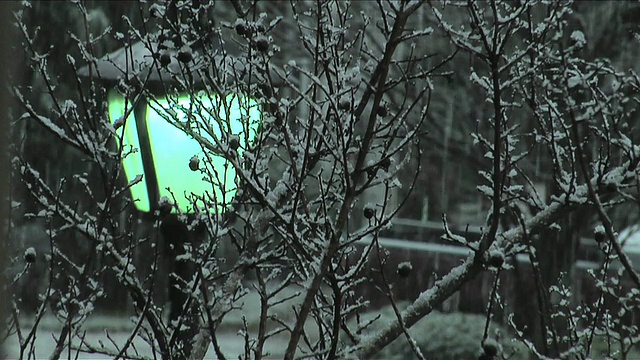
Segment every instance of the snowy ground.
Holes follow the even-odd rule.
[[[245,320],[250,329],[254,331],[258,326],[256,321],[259,317],[260,301],[259,297],[255,291],[250,291],[242,299],[240,308],[233,311],[227,315],[217,336],[219,344],[225,356],[231,359],[237,359],[239,354],[244,354],[244,338],[238,334],[238,330],[242,328]],[[125,343],[133,330],[135,321],[125,316],[113,316],[97,314],[92,314],[83,325],[86,341],[98,347],[103,344],[106,349],[115,350],[114,343],[120,346]],[[47,314],[41,321],[36,336],[34,356],[28,357],[28,351],[24,353],[24,359],[47,359],[55,347],[54,335],[58,336],[61,325],[59,321],[51,315]],[[298,303],[301,298],[299,293],[295,290],[287,290],[280,293],[277,298],[284,300],[270,309],[270,313],[283,321],[293,322],[295,314],[291,311],[291,306]],[[271,354],[267,359],[282,359],[287,343],[288,338],[285,334],[270,338],[266,343],[265,350]],[[0,359],[18,359],[20,355],[20,347],[15,333],[6,342],[3,349],[0,343]],[[149,345],[142,339],[138,337],[133,341],[140,356],[154,359]],[[80,353],[77,359],[111,359],[115,357],[101,354]],[[20,321],[24,334],[28,332],[34,320],[25,314]],[[206,359],[216,359],[212,345],[207,352]],[[76,352],[72,350],[71,356],[66,348],[65,353],[60,357],[75,359]],[[74,341],[72,346],[76,348],[80,341]]]
[[[95,331],[87,332],[86,339],[91,343],[97,345],[101,343],[109,350],[114,350],[113,342],[120,345],[125,343],[130,333],[122,330],[120,331],[108,331],[108,337],[106,331]],[[240,335],[228,332],[229,333],[218,334],[218,340],[224,354],[229,358],[238,358],[239,355],[244,353],[244,340]],[[34,352],[31,357],[27,356],[28,351],[24,353],[25,358],[39,359],[48,358],[55,346],[55,341],[52,332],[44,330],[37,333]],[[0,354],[0,359],[20,359],[20,348],[16,336],[12,336],[4,345],[3,353]],[[266,350],[272,354],[269,358],[278,359],[283,357],[284,350],[286,347],[286,339],[282,338],[274,338],[266,344]],[[80,353],[76,358],[76,351],[72,350],[70,354],[67,347],[61,358],[80,359],[111,359],[114,357],[103,354]],[[142,339],[138,338],[134,340],[134,344],[140,355],[149,358],[154,358],[149,346]],[[215,353],[211,346],[205,359],[216,359]]]

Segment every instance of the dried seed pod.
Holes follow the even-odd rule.
[[[391,161],[389,157],[386,157],[380,161],[380,166],[383,170],[388,171],[391,164]]]
[[[194,155],[190,160],[189,163],[189,168],[193,171],[197,171],[199,168],[199,161],[200,161],[198,157]]]
[[[488,338],[483,341],[482,346],[483,351],[485,355],[492,357],[497,356],[497,355],[499,351],[499,346],[498,342],[494,339],[490,338]]]
[[[173,209],[173,204],[169,199],[168,197],[164,196],[160,199],[158,210],[161,217],[166,216],[170,214]]]
[[[177,60],[183,63],[187,63],[193,60],[193,56],[191,52],[189,51],[181,51],[177,53]]]
[[[377,109],[377,115],[381,117],[384,117],[388,115],[388,110],[385,104],[380,104],[380,105]]]
[[[269,48],[269,42],[266,38],[262,37],[257,40],[256,41],[256,49],[261,52],[266,52]]]
[[[594,238],[596,242],[601,243],[605,241],[606,239],[606,234],[604,226],[600,225],[596,227],[594,231]]]
[[[237,34],[243,36],[247,35],[248,31],[248,30],[246,26],[243,22],[240,22],[236,24],[235,29]]]
[[[366,206],[363,211],[363,214],[366,219],[371,219],[375,214],[375,209],[369,206]]]
[[[489,262],[490,265],[496,268],[502,268],[502,267],[504,263],[504,256],[500,253],[496,254],[494,254],[490,257]]]
[[[165,53],[165,54],[160,55],[160,56],[159,60],[162,67],[166,67],[171,63],[171,59],[169,55]]]
[[[37,259],[37,255],[36,250],[32,247],[30,247],[26,249],[24,253],[24,258],[25,262],[30,263],[30,264],[35,263]]]
[[[413,268],[410,262],[406,261],[399,264],[398,263],[397,271],[398,275],[403,278],[407,277],[411,272]]]
[[[229,137],[228,145],[232,150],[236,150],[238,149],[240,144],[239,142],[239,138],[237,135],[233,135]]]

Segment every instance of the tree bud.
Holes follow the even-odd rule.
[[[183,63],[187,63],[193,60],[193,56],[191,52],[189,51],[181,51],[177,53],[177,60]]]
[[[31,264],[36,262],[37,256],[36,257],[37,254],[34,248],[32,247],[30,247],[26,249],[24,253],[24,261]]]
[[[198,157],[194,155],[190,160],[189,163],[189,168],[193,171],[197,171],[199,168],[199,159]]]
[[[159,60],[162,67],[166,67],[171,63],[171,59],[169,55],[165,53],[160,56]]]
[[[368,206],[367,205],[364,209],[363,213],[365,218],[370,219],[375,215],[375,211],[372,207]]]
[[[398,275],[403,278],[407,277],[411,272],[413,268],[410,262],[406,261],[399,264],[398,263],[397,271]]]
[[[261,52],[266,52],[269,48],[269,43],[267,39],[265,38],[261,38],[256,41],[256,49]]]

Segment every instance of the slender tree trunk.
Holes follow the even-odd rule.
[[[3,117],[0,123],[0,170],[0,263],[5,264],[10,263],[4,258],[7,254],[6,247],[9,242],[9,238],[11,223],[11,219],[10,215],[11,207],[10,195],[11,177],[9,153],[9,145],[11,140],[9,125],[9,120]],[[10,54],[12,45],[11,37],[13,20],[12,16],[13,2],[0,2],[0,31],[3,35],[3,40],[0,44],[2,50],[2,54]],[[11,105],[11,95],[8,90],[7,82],[6,76],[11,73],[15,74],[11,69],[15,60],[8,56],[0,56],[0,69],[3,69],[0,78],[0,83],[6,85],[1,87],[0,92],[0,109],[6,113]],[[6,301],[4,293],[0,298],[0,318],[4,319]],[[3,281],[5,277],[0,277],[0,288],[4,288]],[[0,331],[4,332],[4,321],[0,327]]]
[[[165,243],[169,248],[167,254],[171,257],[170,262],[168,289],[168,299],[170,303],[169,321],[175,332],[175,342],[173,346],[177,350],[176,354],[182,354],[186,358],[190,356],[193,346],[192,342],[198,331],[197,301],[191,298],[188,291],[190,283],[196,273],[196,265],[190,254],[189,247],[194,246],[203,235],[203,231],[189,231],[186,224],[175,215],[170,213],[162,222],[161,231]]]

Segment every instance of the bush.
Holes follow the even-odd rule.
[[[605,336],[596,336],[593,340],[589,355],[595,359],[614,358],[640,359],[640,347],[636,346],[632,346],[629,350],[630,345],[626,343],[624,347],[627,351],[626,357],[622,357],[620,343],[619,341],[611,340],[609,342]]]
[[[481,315],[460,313],[447,313],[433,312],[410,328],[410,333],[426,358],[432,360],[464,360],[477,359],[482,352],[481,343],[485,325],[485,317]],[[524,344],[512,340],[512,336],[506,328],[495,324],[491,324],[490,335],[499,341],[501,351],[498,358],[502,357],[514,360],[529,360],[529,352]],[[414,359],[415,355],[405,337],[401,336],[378,353],[375,359]],[[391,307],[387,307],[378,312],[368,314],[363,317],[365,321],[380,315],[379,319],[374,322],[368,330],[372,332],[396,318]]]

